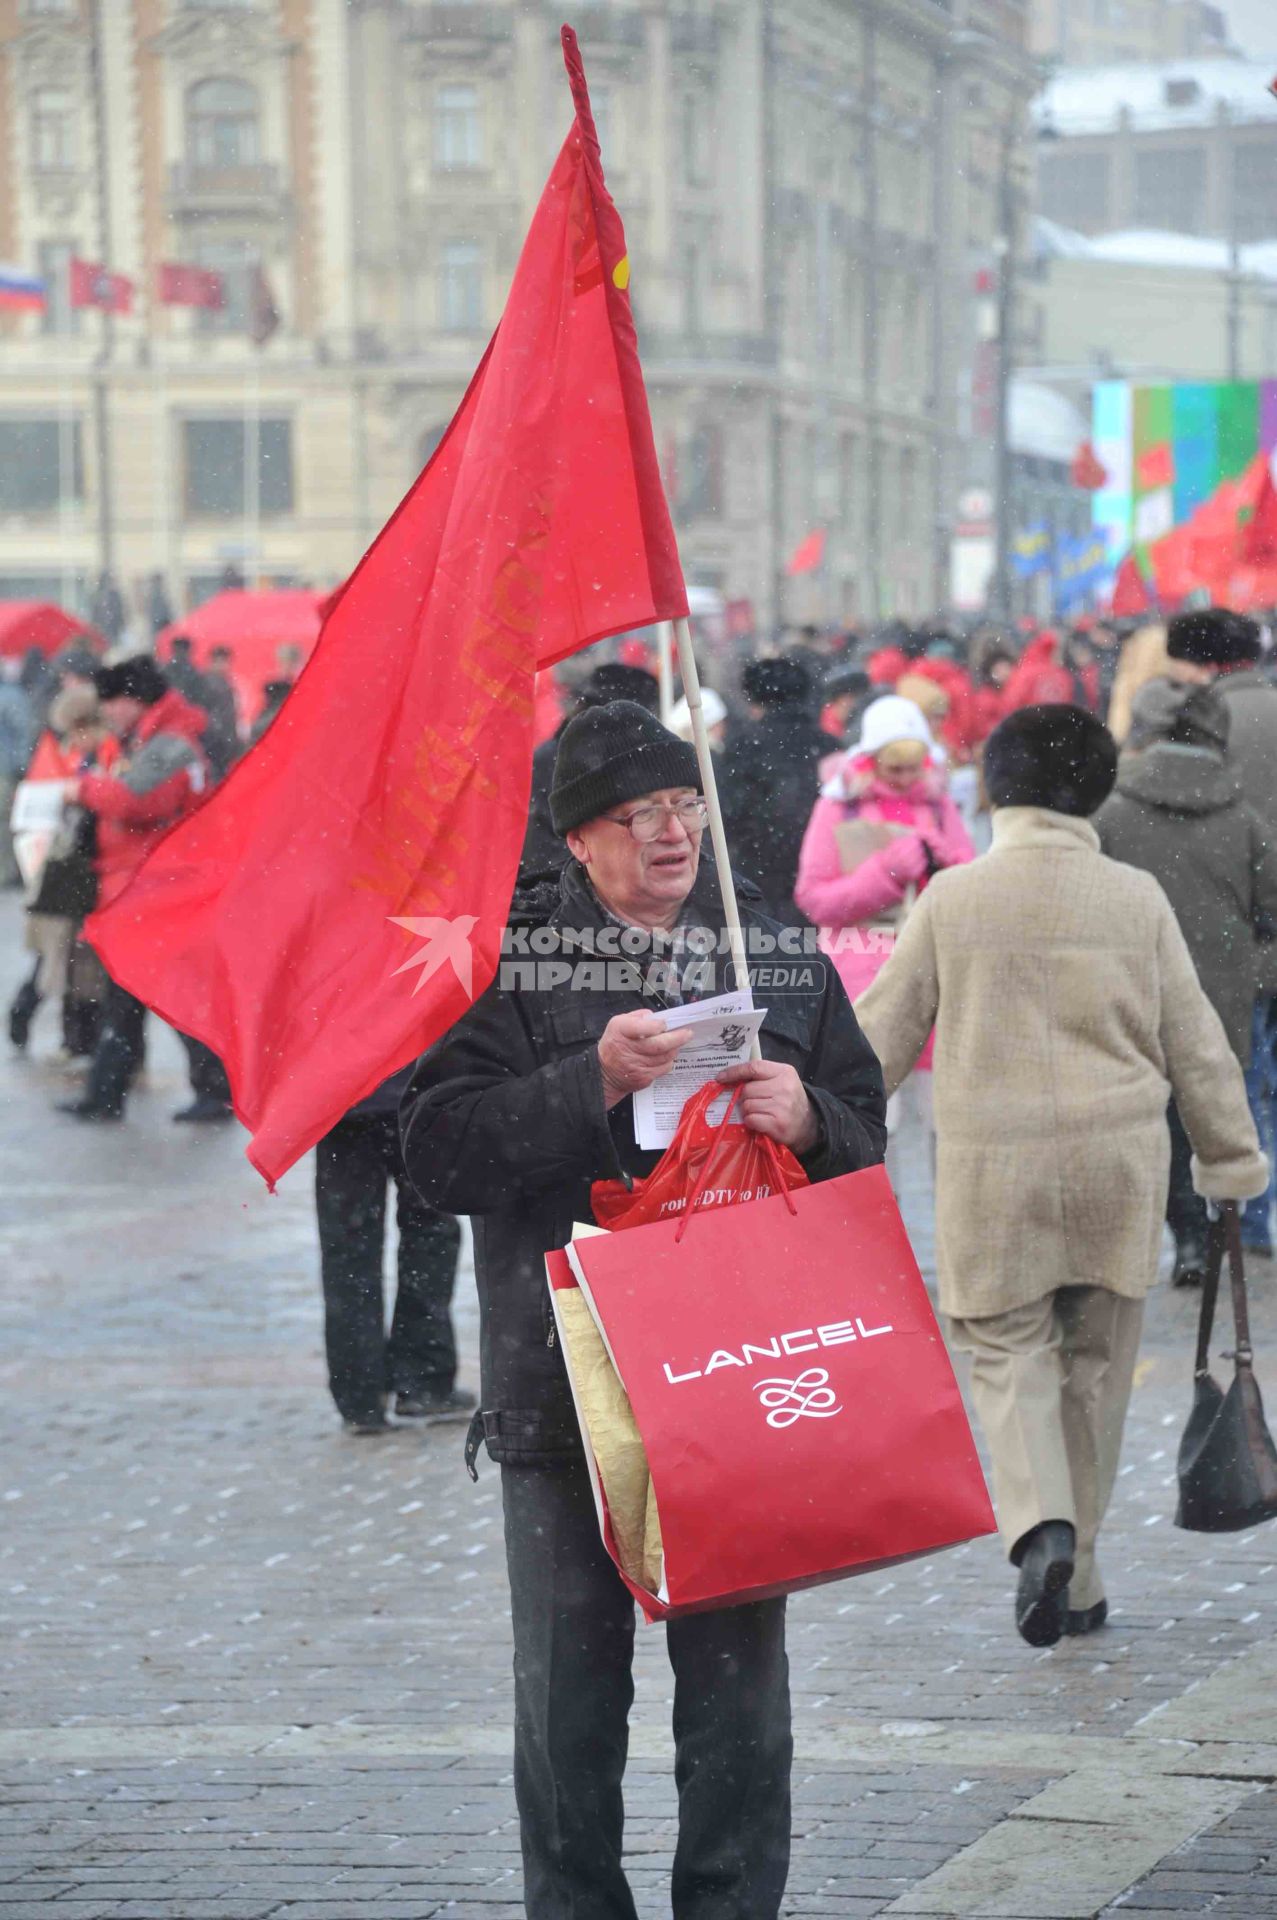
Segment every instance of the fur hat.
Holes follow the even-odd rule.
[[[1112,791],[1117,773],[1117,746],[1107,728],[1086,710],[1072,705],[1052,704],[1021,708],[1008,715],[988,738],[983,756],[986,789],[993,807],[1033,807],[1081,817],[1092,815]]]
[[[743,671],[741,683],[744,697],[750,704],[768,708],[805,705],[810,702],[813,692],[813,681],[807,667],[800,659],[778,656],[750,661]]]
[[[1174,615],[1169,623],[1167,633],[1167,653],[1169,658],[1188,662],[1198,666],[1225,669],[1251,664],[1260,658],[1262,650],[1260,629],[1256,623],[1245,615],[1226,608],[1209,608]]]
[[[695,752],[636,702],[620,700],[579,713],[565,726],[559,741],[550,798],[551,817],[555,832],[561,835],[625,802],[662,789],[688,787],[700,794],[702,783]]]
[[[582,711],[589,707],[606,705],[616,701],[635,702],[654,714],[659,711],[660,689],[655,675],[643,667],[606,662],[599,665],[583,680],[577,691],[577,710]]]
[[[151,654],[136,654],[109,665],[98,667],[94,674],[94,681],[100,701],[104,702],[123,697],[134,698],[147,707],[156,704],[169,690],[169,682]]]

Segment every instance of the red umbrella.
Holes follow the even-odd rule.
[[[46,656],[51,655],[73,640],[84,640],[96,651],[102,651],[104,644],[102,636],[91,626],[52,603],[36,601],[0,601],[0,657],[20,657],[33,648],[39,648]]]
[[[268,680],[293,677],[294,667],[280,662],[280,648],[298,648],[302,662],[312,653],[331,595],[306,589],[266,591],[230,590],[218,593],[187,616],[166,627],[157,637],[156,649],[161,660],[169,658],[173,639],[181,634],[190,638],[195,665],[204,667],[213,648],[223,646],[231,650],[233,678],[256,694]]]

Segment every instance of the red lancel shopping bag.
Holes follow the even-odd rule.
[[[731,1117],[739,1095],[712,1081],[686,1101],[673,1141],[650,1176],[629,1185],[621,1181],[595,1182],[590,1191],[596,1223],[615,1232],[684,1213],[689,1195],[695,1193],[697,1210],[764,1198],[786,1186],[791,1189],[808,1184],[804,1170],[789,1150]],[[709,1111],[718,1100],[727,1100],[725,1113],[716,1125]]]
[[[647,1585],[622,1574],[651,1620],[776,1595],[935,1551],[995,1531],[994,1516],[954,1374],[883,1167],[704,1213],[693,1206],[679,1218],[577,1240],[547,1262],[555,1305],[574,1282],[584,1298],[641,1436],[659,1528],[647,1528]],[[604,1488],[585,1432],[604,1540],[620,1566]]]

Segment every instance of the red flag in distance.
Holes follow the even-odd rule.
[[[822,527],[808,534],[795,548],[787,560],[785,570],[788,577],[795,577],[804,573],[817,570],[823,562],[825,548],[826,534]]]
[[[219,273],[183,263],[161,263],[158,270],[158,296],[160,304],[218,311],[226,305],[224,277]]]
[[[72,309],[91,307],[117,314],[131,313],[134,283],[125,276],[111,271],[100,263],[90,262],[73,257],[69,264],[69,298]]]

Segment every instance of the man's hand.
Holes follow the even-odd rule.
[[[761,1059],[725,1068],[715,1077],[725,1086],[740,1086],[741,1090],[734,1113],[746,1125],[801,1155],[815,1146],[820,1134],[816,1114],[802,1081],[792,1065]]]
[[[598,1043],[598,1054],[603,1076],[605,1104],[609,1108],[634,1091],[648,1086],[669,1071],[678,1053],[692,1036],[691,1028],[669,1030],[654,1013],[641,1011],[615,1016],[609,1021]]]

